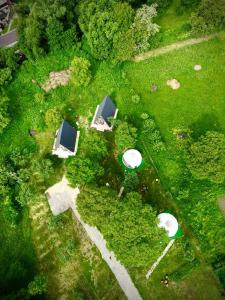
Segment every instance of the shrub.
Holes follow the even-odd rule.
[[[73,84],[77,87],[82,86],[87,86],[89,83],[91,79],[90,67],[91,65],[89,61],[85,58],[79,57],[74,57],[74,58],[71,63],[70,69],[71,73],[71,80]]]
[[[165,146],[162,140],[160,132],[156,129],[156,125],[154,120],[150,118],[147,119],[143,121],[143,126],[141,132],[141,138],[144,142],[148,144],[148,146],[152,148],[152,150],[156,151],[157,152],[163,151],[165,150]]]
[[[132,95],[131,99],[133,103],[138,104],[140,101],[140,96],[136,94],[134,95]]]
[[[10,119],[8,111],[9,101],[8,97],[4,96],[5,95],[0,94],[0,135],[3,131],[9,123],[10,121]]]
[[[47,111],[45,114],[45,122],[49,129],[53,129],[53,130],[57,129],[60,124],[62,120],[62,116],[61,111],[57,108],[53,108],[48,110]]]
[[[47,292],[47,279],[45,275],[40,274],[40,275],[35,276],[34,280],[33,281],[29,283],[28,287],[28,291],[30,295],[34,296],[36,295],[40,295],[46,292]]]

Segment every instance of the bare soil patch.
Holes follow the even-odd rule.
[[[49,78],[41,87],[46,91],[44,92],[48,92],[52,89],[54,89],[58,87],[59,86],[66,86],[68,82],[70,79],[70,70],[61,70],[63,71],[55,72],[50,72],[49,74]]]

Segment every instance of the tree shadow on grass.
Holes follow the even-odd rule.
[[[203,114],[201,118],[200,118],[195,122],[191,124],[190,128],[192,132],[192,138],[195,140],[197,140],[200,136],[205,135],[207,131],[222,131],[222,129],[217,117],[214,113],[205,113],[207,114]]]

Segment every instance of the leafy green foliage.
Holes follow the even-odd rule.
[[[78,198],[78,209],[81,214],[84,221],[93,226],[98,226],[105,238],[109,247],[114,251],[118,259],[127,266],[131,267],[134,266],[149,266],[149,263],[153,262],[162,250],[162,246],[160,242],[165,242],[167,239],[165,232],[158,228],[156,214],[149,205],[143,205],[139,194],[135,193],[130,193],[120,202],[113,191],[105,188],[98,189],[92,188],[83,189]]]
[[[89,71],[91,65],[89,61],[85,58],[79,57],[74,57],[74,58],[71,63],[70,69],[71,73],[71,80],[72,82],[76,87],[81,86],[87,86],[91,79],[91,75],[90,70]]]
[[[139,179],[137,173],[126,173],[125,176],[125,180],[124,178],[123,184],[122,184],[125,189],[126,193],[127,192],[135,191],[137,188],[139,184]]]
[[[9,124],[10,120],[9,114],[8,111],[9,101],[8,97],[2,94],[0,94],[0,134],[2,133],[5,127]]]
[[[45,114],[45,122],[49,129],[55,130],[59,127],[61,122],[62,122],[62,115],[61,111],[57,108],[54,108],[47,110]]]
[[[153,4],[150,6],[144,5],[136,11],[136,13],[132,27],[134,36],[135,44],[135,53],[140,53],[146,51],[150,46],[150,38],[155,35],[159,31],[159,27],[157,24],[153,23],[153,18],[157,16],[157,12],[156,9],[157,5]]]
[[[89,158],[81,157],[75,157],[75,158],[68,160],[67,171],[67,177],[72,185],[74,186],[81,185],[81,186],[95,182],[96,180],[104,174],[104,169],[100,166],[98,162],[90,160]]]
[[[161,13],[167,9],[172,2],[172,0],[147,0],[147,3],[148,5],[157,4],[157,7],[160,12]]]
[[[47,292],[47,279],[45,275],[44,274],[40,274],[35,276],[33,281],[29,283],[28,287],[28,291],[30,295],[34,296],[36,295],[40,295],[46,292]]]
[[[122,152],[130,148],[134,148],[136,143],[137,137],[137,130],[136,128],[131,126],[129,123],[125,122],[119,121],[116,129],[115,136],[115,143],[117,147],[119,152]]]
[[[225,4],[224,0],[219,0],[215,1],[211,0],[202,0],[195,15],[194,15],[192,19],[192,23],[193,31],[197,32],[198,33],[203,33],[212,31],[215,29],[222,29],[225,25]]]
[[[193,176],[197,179],[207,179],[215,183],[223,183],[225,180],[225,170],[224,166],[225,156],[225,135],[221,133],[215,132],[207,132],[205,136],[201,136],[198,141],[191,144],[189,149],[188,160],[187,164]]]
[[[6,83],[11,79],[11,70],[7,67],[8,68],[0,69],[0,86],[2,86]]]
[[[48,0],[44,1],[38,0],[37,1],[18,6],[18,12],[21,16],[19,25],[20,39],[20,46],[29,58],[35,59],[48,52],[68,47],[72,47],[76,40],[76,33],[75,28],[76,22],[75,9],[76,1],[58,1]]]
[[[106,157],[108,152],[107,147],[108,144],[105,138],[104,134],[101,133],[94,130],[89,133],[86,133],[83,143],[82,141],[80,147],[80,152],[83,153],[85,153],[85,156],[87,156],[91,158],[92,159],[100,161]]]
[[[79,5],[79,17],[78,21],[81,29],[87,39],[93,55],[98,59],[105,59],[114,58],[118,60],[124,60],[130,58],[133,48],[132,36],[129,32],[132,22],[134,13],[132,8],[126,3],[118,2],[113,0],[107,1],[105,0],[97,1],[91,0],[93,1],[81,1]],[[125,35],[127,40],[131,39],[124,49],[120,48],[123,42]]]

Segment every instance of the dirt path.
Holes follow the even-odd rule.
[[[134,59],[135,62],[139,62],[147,59],[151,57],[153,57],[175,50],[188,46],[189,46],[201,43],[205,41],[207,41],[219,35],[217,34],[219,33],[215,33],[213,34],[198,38],[194,38],[178,42],[171,44],[167,46],[151,50],[142,54],[135,56]]]

